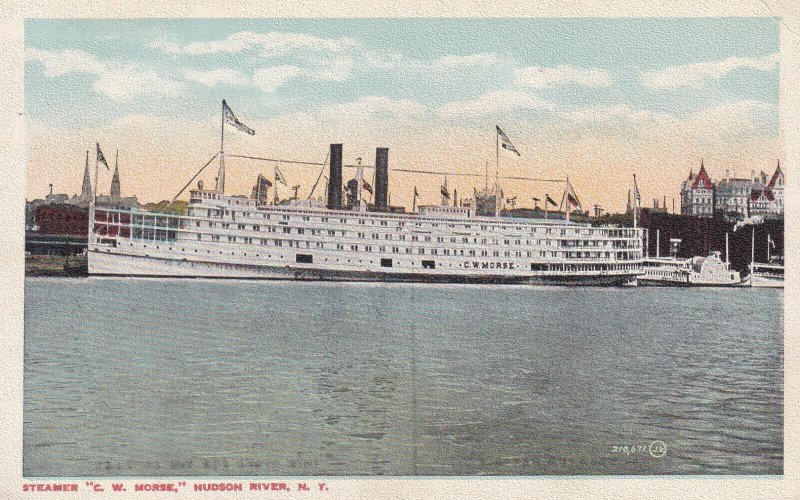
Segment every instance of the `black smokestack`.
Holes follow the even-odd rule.
[[[376,170],[375,181],[375,208],[379,211],[383,211],[387,209],[388,183],[388,148],[379,148],[376,149],[376,159],[375,166]]]
[[[328,185],[327,200],[327,208],[337,210],[342,208],[341,197],[342,199],[342,144],[330,144],[330,169]]]

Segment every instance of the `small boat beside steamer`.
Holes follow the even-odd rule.
[[[681,240],[676,238],[670,238],[670,257],[645,257],[643,264],[643,274],[636,279],[638,286],[713,287],[738,286],[743,282],[739,272],[732,269],[727,259],[728,245],[727,234],[726,236],[726,259],[722,260],[720,252],[714,251],[704,257],[696,256],[689,258],[677,258],[678,252]],[[659,248],[660,236],[657,231],[657,241],[656,248]]]
[[[637,277],[637,285],[642,286],[683,286],[687,287],[696,286],[736,286],[741,284],[742,280],[739,272],[731,269],[730,264],[720,259],[720,252],[711,252],[707,257],[695,257],[684,259],[670,257],[664,258],[645,258],[643,267],[644,275]]]

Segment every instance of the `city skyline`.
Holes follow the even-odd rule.
[[[226,132],[226,153],[322,162],[330,142],[343,142],[345,164],[360,156],[371,165],[377,147],[389,147],[389,167],[483,174],[486,161],[493,177],[496,123],[507,133],[522,155],[500,154],[500,175],[570,179],[587,210],[595,203],[615,213],[624,210],[633,172],[637,174],[644,207],[654,198],[678,199],[680,184],[702,158],[712,178],[725,172],[771,171],[783,155],[778,128],[778,22],[774,19],[731,19],[439,20],[31,20],[26,23],[26,109],[29,131],[28,198],[42,197],[53,182],[55,192],[80,192],[85,151],[99,141],[108,158],[119,148],[123,193],[147,201],[170,199],[219,148],[220,103],[225,98],[240,120],[257,131],[255,136]],[[392,203],[410,206],[415,184],[424,203],[436,203],[442,178],[395,173],[390,180]],[[258,173],[271,174],[273,165],[233,159],[226,162],[228,192],[248,193]],[[561,196],[562,186],[506,182],[501,186],[523,206],[546,193]],[[318,175],[318,168],[280,167],[291,185],[299,184],[304,197]],[[448,178],[448,184],[467,197],[484,179]],[[112,175],[101,169],[99,191],[107,193]],[[201,178],[211,186],[217,169],[211,165]]]

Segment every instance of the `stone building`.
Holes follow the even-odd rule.
[[[691,169],[688,179],[683,182],[681,189],[681,214],[702,217],[712,217],[714,212],[714,186],[705,169],[703,161],[701,160],[700,170],[696,176]]]

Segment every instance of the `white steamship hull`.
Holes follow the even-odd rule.
[[[189,203],[185,216],[108,207],[92,207],[89,240],[89,274],[100,275],[354,281],[402,281],[411,282],[621,285],[633,280],[642,270],[643,234],[641,229],[614,227],[593,227],[589,224],[564,221],[478,216],[472,206],[420,206],[413,215],[388,206],[388,149],[376,148],[375,207],[370,211],[359,195],[358,180],[345,204],[342,199],[342,144],[331,144],[327,201],[294,199],[275,205],[266,205],[260,177],[250,197],[223,193],[224,170],[220,167],[219,190],[204,189],[201,183],[189,192]]]
[[[158,277],[183,278],[238,279],[342,281],[363,282],[471,283],[546,285],[617,286],[632,282],[637,276],[637,270],[625,273],[603,274],[585,272],[576,272],[569,275],[543,272],[537,275],[470,274],[431,270],[424,273],[409,271],[388,272],[373,270],[360,271],[271,266],[236,263],[224,263],[194,260],[162,258],[138,255],[127,255],[96,250],[89,253],[89,274],[99,276]]]

